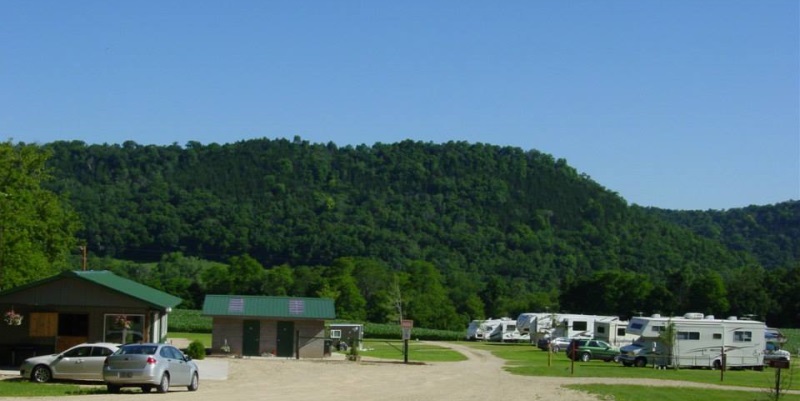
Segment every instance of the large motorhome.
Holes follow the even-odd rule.
[[[510,318],[504,317],[505,318],[495,319],[490,318],[485,320],[472,320],[467,329],[466,340],[477,341],[489,340],[490,336],[502,322],[510,321]]]
[[[663,317],[659,315],[648,317],[635,317],[630,320],[627,330],[630,334],[640,335],[638,339],[632,344],[621,348],[622,354],[619,361],[625,365],[641,367],[647,365],[660,366],[705,367],[718,369],[724,367],[751,368],[763,368],[763,351],[765,347],[765,333],[766,325],[762,322],[751,320],[742,320],[732,317],[725,319],[718,319],[698,313],[688,313],[680,317]],[[671,324],[673,329],[672,346],[665,344],[664,334]]]

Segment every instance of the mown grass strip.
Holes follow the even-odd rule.
[[[466,360],[466,357],[460,353],[449,349],[445,347],[414,341],[409,341],[409,362],[453,362]],[[364,345],[365,350],[359,352],[359,355],[377,358],[392,360],[403,360],[403,340],[365,340]]]
[[[767,367],[763,371],[745,370],[726,370],[723,376],[719,370],[701,369],[657,370],[650,367],[642,368],[624,367],[619,363],[596,361],[572,363],[563,352],[552,355],[552,359],[548,362],[548,353],[530,345],[487,343],[467,343],[474,347],[487,350],[499,357],[508,361],[505,369],[514,374],[536,376],[583,377],[634,378],[688,381],[690,382],[759,388],[767,389],[775,385],[775,370]],[[782,373],[783,381],[787,383],[800,383],[800,374],[794,369],[785,369]]]
[[[0,397],[32,397],[55,396],[106,394],[106,387],[103,385],[82,385],[71,383],[54,383],[40,384],[21,379],[6,379],[0,381]]]
[[[636,385],[580,384],[582,385],[569,385],[565,387],[599,396],[603,400],[626,401],[656,400],[661,401],[705,401],[709,400],[720,401],[767,401],[775,399],[774,395],[767,391],[716,390],[680,387],[667,387]],[[784,401],[800,401],[800,395],[792,394],[783,394],[779,400]]]

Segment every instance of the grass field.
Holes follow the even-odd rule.
[[[506,369],[511,373],[530,376],[588,377],[630,378],[675,380],[730,386],[752,387],[761,390],[754,393],[744,393],[751,398],[737,398],[742,396],[739,391],[732,391],[731,399],[720,393],[713,397],[699,396],[693,399],[701,400],[712,399],[716,401],[745,399],[750,400],[762,399],[757,394],[768,394],[770,389],[775,387],[775,369],[766,368],[762,371],[746,370],[728,370],[721,372],[717,370],[703,369],[658,370],[650,368],[640,368],[624,367],[618,363],[597,361],[572,363],[563,353],[549,354],[535,347],[524,344],[470,343],[473,347],[487,350],[499,357],[508,361]],[[652,396],[661,401],[662,392],[672,394],[677,391],[641,386],[622,386],[588,385],[587,389],[597,387],[597,394],[613,393],[618,401],[626,399],[647,399],[642,397]],[[791,383],[800,383],[797,372],[792,369],[782,370],[782,388],[791,389]],[[632,391],[637,395],[632,398],[624,398],[627,391]],[[691,394],[702,392],[697,389],[681,389]],[[785,398],[800,400],[799,396],[795,398]],[[692,398],[674,398],[682,400]],[[617,398],[617,391],[621,392]]]
[[[180,338],[187,339],[190,341],[199,340],[206,348],[210,348],[212,344],[211,337],[211,333],[201,333],[179,332],[169,332],[169,336],[167,342],[169,339]]]
[[[466,357],[460,353],[456,352],[444,347],[413,341],[409,341],[409,354],[408,358],[409,362],[449,362],[466,360]],[[403,349],[404,345],[401,340],[366,340],[363,345],[366,350],[359,352],[359,355],[392,360],[404,360]]]
[[[602,399],[618,401],[636,401],[647,400],[670,401],[705,401],[709,400],[720,401],[775,401],[775,396],[767,391],[751,391],[717,390],[673,387],[666,389],[662,387],[652,386],[620,385],[569,385],[565,387],[597,395]],[[783,394],[779,400],[784,401],[800,401],[800,395],[790,394]]]

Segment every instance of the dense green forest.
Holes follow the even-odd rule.
[[[559,159],[534,150],[461,142],[438,144],[407,141],[398,143],[339,147],[334,144],[312,144],[297,138],[291,140],[251,140],[230,144],[145,146],[130,142],[119,145],[91,145],[76,141],[40,145],[4,144],[9,155],[41,152],[47,176],[40,179],[42,190],[62,199],[65,216],[73,212],[80,227],[74,229],[72,249],[50,262],[54,269],[80,267],[78,245],[89,248],[89,268],[108,269],[182,297],[186,308],[199,308],[206,293],[226,293],[332,297],[340,318],[385,322],[396,321],[400,314],[427,328],[459,329],[471,319],[545,310],[627,316],[636,313],[680,313],[695,311],[720,315],[754,315],[775,326],[794,327],[800,324],[800,232],[800,201],[728,211],[687,212],[659,210],[632,205]],[[0,275],[26,270],[25,265],[0,261]],[[0,226],[0,257],[12,248]],[[0,180],[0,193],[25,192]],[[18,283],[4,279],[2,289]]]

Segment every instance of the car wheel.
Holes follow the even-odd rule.
[[[196,391],[199,387],[199,377],[197,372],[195,372],[192,377],[191,384],[187,387],[189,391]]]
[[[107,384],[107,392],[110,393],[119,393],[120,391],[120,386],[109,384]]]
[[[591,357],[591,356],[589,353],[585,352],[580,355],[580,359],[582,362],[586,362],[590,361]]]
[[[647,362],[645,358],[637,358],[634,363],[636,367],[643,367],[645,366]]]
[[[32,371],[31,376],[31,380],[38,383],[44,383],[49,382],[52,378],[52,373],[50,369],[46,366],[42,365],[37,365]]]
[[[164,373],[158,386],[157,387],[157,391],[160,393],[167,393],[169,390],[170,380],[169,375],[168,373]]]

